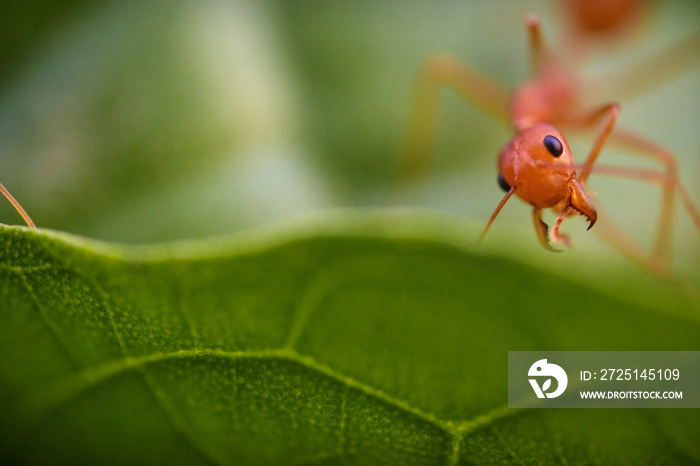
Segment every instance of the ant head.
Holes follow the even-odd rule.
[[[521,131],[513,138],[512,142],[517,149],[519,157],[525,159],[529,158],[551,168],[569,167],[573,166],[573,157],[565,137],[553,126],[545,123],[532,126]]]
[[[541,220],[542,209],[553,208],[559,215],[553,234],[554,241],[566,240],[565,236],[558,233],[559,227],[564,219],[575,211],[588,219],[591,227],[596,222],[597,214],[595,208],[587,197],[583,188],[576,179],[575,165],[571,151],[563,135],[554,126],[547,124],[537,124],[521,131],[501,150],[498,161],[499,174],[498,181],[502,188],[508,192],[494,212],[484,231],[483,236],[509,197],[514,194],[534,207],[533,216],[539,240],[545,248],[550,249],[547,225]]]
[[[569,182],[575,178],[575,165],[571,151],[563,135],[554,126],[547,124],[538,124],[520,131],[501,151],[498,159],[499,181],[502,187],[516,187],[516,193],[521,199],[538,208],[546,208],[551,207],[567,198]]]
[[[566,240],[565,235],[558,234],[559,225],[566,217],[575,211],[586,217],[590,222],[590,227],[595,223],[597,216],[595,209],[588,199],[582,187],[576,180],[575,164],[569,147],[563,135],[554,126],[547,124],[538,124],[522,130],[501,149],[498,161],[498,182],[507,193],[494,211],[483,231],[480,240],[482,239],[506,202],[514,194],[533,206],[533,216],[538,237],[542,245],[548,249],[552,249],[549,244],[548,227],[541,219],[542,209],[553,208],[559,215],[553,234],[555,241]]]

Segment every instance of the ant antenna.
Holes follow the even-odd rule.
[[[5,196],[18,212],[22,217],[29,227],[36,228],[36,226],[29,216],[19,203],[15,199],[5,187],[0,183],[0,192]]]

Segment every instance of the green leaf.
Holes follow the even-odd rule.
[[[147,247],[122,247],[51,232],[2,227],[0,233],[0,451],[4,460],[34,464],[458,464],[528,463],[677,464],[700,463],[700,420],[695,410],[507,409],[507,352],[511,350],[700,350],[700,314],[692,291],[651,278],[652,288],[672,291],[680,305],[616,297],[579,275],[570,279],[489,250],[474,251],[453,238],[476,235],[478,230],[454,223],[405,214],[383,217],[345,213],[314,223],[205,242],[186,242]],[[651,289],[643,279],[627,276],[622,295]]]

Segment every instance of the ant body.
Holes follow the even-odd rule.
[[[677,177],[676,158],[667,150],[635,134],[614,127],[621,106],[614,102],[592,107],[585,106],[581,99],[583,87],[578,75],[544,46],[538,18],[530,14],[526,20],[534,76],[511,94],[494,81],[448,55],[442,54],[431,57],[427,60],[417,81],[409,126],[404,172],[410,174],[422,165],[431,148],[434,132],[439,86],[448,85],[477,106],[502,119],[508,119],[516,134],[501,150],[498,157],[498,183],[506,192],[488,221],[479,239],[483,238],[506,202],[514,195],[531,205],[535,230],[540,243],[547,249],[554,250],[552,244],[570,245],[569,237],[559,231],[563,222],[570,215],[582,215],[590,222],[589,229],[595,224],[598,214],[585,189],[586,183],[592,172],[638,179],[661,185],[663,194],[660,218],[652,253],[644,251],[620,231],[604,236],[604,240],[623,253],[659,275],[666,275],[670,259],[670,241],[676,194],[700,231],[700,214]],[[648,170],[596,164],[599,155],[606,142],[656,160],[664,166],[664,170]],[[589,130],[599,124],[596,138],[584,163],[577,165],[561,130]],[[676,57],[692,47],[698,48],[698,35],[671,48],[665,56]],[[551,231],[542,219],[542,210],[551,208],[558,216]],[[625,13],[611,19],[603,28],[606,32],[622,26]],[[595,31],[585,23],[585,18],[579,14],[573,20],[579,22],[580,30]],[[595,2],[591,2],[586,8],[594,8]]]

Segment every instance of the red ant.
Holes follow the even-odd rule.
[[[23,218],[29,227],[36,228],[34,223],[26,212],[5,187],[0,183],[0,191],[9,201]]]
[[[660,184],[663,191],[661,213],[652,254],[645,252],[624,234],[618,231],[603,238],[611,245],[659,275],[665,275],[670,261],[670,235],[673,222],[675,198],[676,194],[700,231],[700,214],[677,177],[676,158],[667,150],[641,137],[620,129],[613,130],[620,108],[617,103],[608,103],[588,109],[581,103],[582,88],[577,76],[545,47],[537,18],[531,15],[526,20],[534,76],[511,94],[494,81],[448,55],[442,54],[428,58],[417,81],[409,125],[406,170],[412,172],[430,151],[434,134],[439,85],[444,84],[450,86],[468,100],[495,116],[509,120],[516,134],[501,150],[498,159],[498,183],[507,192],[489,219],[479,239],[483,238],[506,202],[515,194],[532,206],[535,231],[540,242],[546,249],[553,250],[551,243],[571,244],[568,236],[559,231],[566,217],[577,214],[587,217],[590,229],[599,217],[584,188],[592,172],[627,177]],[[601,150],[607,141],[650,158],[664,165],[665,171],[595,165]],[[559,128],[578,130],[589,129],[597,123],[602,125],[583,165],[575,164],[569,145]],[[680,43],[665,53],[675,58],[690,47],[698,48],[698,36],[693,36],[688,43]],[[542,219],[542,210],[552,208],[558,216],[551,232]],[[603,27],[606,31],[618,27],[625,17],[624,11]],[[585,24],[585,19],[579,16],[575,18],[583,29],[595,30]]]

